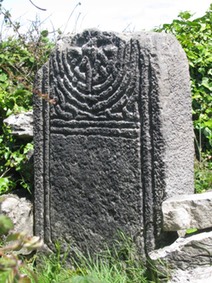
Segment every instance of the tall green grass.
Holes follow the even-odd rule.
[[[132,240],[121,233],[119,240],[115,241],[110,247],[106,247],[102,252],[92,255],[88,253],[86,256],[79,252],[75,253],[74,257],[68,260],[68,251],[65,255],[61,255],[59,244],[57,247],[57,252],[49,255],[50,256],[38,256],[38,265],[33,269],[37,278],[36,282],[32,277],[32,283],[110,283],[145,283],[154,282],[148,280],[146,274],[146,269],[142,261]],[[69,266],[65,263],[69,262]]]

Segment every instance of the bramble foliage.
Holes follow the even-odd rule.
[[[32,108],[32,91],[34,78],[37,71],[47,60],[50,52],[54,44],[48,37],[48,30],[40,30],[40,23],[37,21],[33,22],[26,33],[20,31],[20,24],[13,21],[9,12],[7,11],[0,5],[0,17],[4,19],[4,25],[2,29],[2,33],[0,39],[0,194],[19,188],[31,189],[31,182],[24,175],[25,167],[24,165],[27,160],[27,154],[32,148],[32,141],[21,141],[11,135],[10,130],[3,124],[3,120],[11,114],[15,114],[29,110]],[[12,34],[11,36],[7,36],[7,34]],[[4,35],[4,29],[5,31],[5,38]]]
[[[193,120],[195,136],[196,157],[200,164],[196,163],[195,171],[196,183],[195,185],[197,193],[212,188],[212,179],[211,175],[212,165],[212,154],[211,150],[212,144],[212,94],[211,96],[212,88],[212,68],[211,70],[212,61],[212,3],[209,9],[202,18],[192,19],[192,14],[188,12],[183,12],[179,14],[179,19],[173,20],[171,24],[165,24],[160,28],[155,31],[171,33],[178,39],[187,55],[190,70],[192,98]]]

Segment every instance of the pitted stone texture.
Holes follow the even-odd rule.
[[[198,234],[185,238],[180,238],[171,245],[154,251],[149,254],[150,258],[154,261],[158,269],[164,271],[166,267],[166,269],[171,271],[172,270],[180,269],[183,270],[193,269],[202,266],[207,267],[211,266],[212,254],[212,232],[206,232]]]
[[[60,238],[67,242],[75,241],[81,250],[98,250],[105,242],[109,243],[118,229],[133,237],[141,252],[149,251],[160,245],[163,234],[161,230],[162,224],[162,215],[161,206],[164,199],[170,196],[193,192],[193,130],[191,118],[191,101],[188,64],[184,51],[174,37],[165,34],[153,33],[119,34],[94,30],[88,30],[80,34],[62,39],[52,53],[49,60],[37,74],[35,85],[34,105],[35,177],[35,205],[36,233],[43,237],[49,248],[54,247],[53,243]],[[42,93],[48,96],[48,100],[57,103],[49,103],[35,94]]]
[[[212,227],[212,192],[207,192],[209,193],[196,194],[176,196],[171,198],[164,201],[162,205],[163,217],[163,224],[164,230],[169,231],[173,231],[184,230],[190,228],[204,229]]]
[[[26,112],[18,114],[13,114],[8,117],[9,118],[4,119],[4,123],[11,128],[12,134],[20,138],[25,139],[32,139],[33,135],[33,115],[32,111],[27,111],[29,112]]]
[[[27,235],[32,236],[33,234],[33,208],[32,203],[24,198],[19,198],[18,196],[11,194],[5,194],[0,197],[0,213],[7,215],[12,221],[14,225],[13,233],[14,232],[25,232]]]
[[[184,270],[186,271],[181,270],[177,270],[172,273],[172,278],[167,282],[170,283],[211,283],[212,281],[212,266],[208,266],[210,267],[199,267],[192,269]]]

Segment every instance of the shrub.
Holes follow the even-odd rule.
[[[28,151],[32,149],[32,141],[22,141],[12,136],[10,130],[3,124],[3,120],[10,115],[26,111],[32,109],[32,91],[35,74],[40,67],[45,63],[54,44],[49,38],[48,30],[39,30],[40,24],[38,21],[33,22],[26,33],[21,33],[19,23],[14,22],[9,12],[7,11],[0,5],[0,14],[4,19],[4,24],[0,40],[0,194],[5,193],[18,188],[24,188],[30,190],[32,187],[30,180],[27,180],[23,173],[25,169],[24,163],[26,163]],[[8,29],[13,31],[7,33],[12,36],[4,36],[4,30],[8,30]]]
[[[212,143],[212,98],[211,94],[212,88],[212,81],[211,83],[212,73],[211,67],[212,61],[212,44],[211,40],[212,34],[212,3],[209,9],[203,17],[192,20],[192,14],[188,12],[183,12],[179,14],[179,19],[175,19],[171,24],[165,24],[160,28],[156,30],[174,34],[181,44],[187,55],[189,62],[191,81],[192,97],[193,115],[194,127],[199,149],[205,151],[211,149]]]
[[[37,237],[29,237],[23,233],[10,233],[10,230],[13,229],[13,224],[10,218],[4,215],[0,215],[0,236],[6,236],[3,240],[4,244],[0,249],[0,282],[17,283],[24,283],[31,282],[30,277],[33,278],[35,283],[38,283],[37,279],[35,275],[19,257],[18,258],[17,252],[24,248],[30,251],[35,250],[43,245],[41,240]],[[23,270],[26,270],[30,275],[30,276],[26,274]]]
[[[212,3],[209,9],[201,18],[192,19],[192,14],[189,12],[183,12],[179,14],[178,19],[173,20],[171,24],[165,24],[160,28],[156,29],[156,31],[161,32],[172,33],[178,39],[186,53],[189,63],[191,82],[192,99],[193,119],[195,138],[196,159],[195,174],[195,178],[196,182],[195,187],[197,192],[212,188],[211,181],[211,177],[209,177],[209,170],[211,176],[212,162],[211,158],[212,154],[211,147],[212,149],[212,98],[211,94],[212,90],[212,71],[211,67],[212,63],[212,40],[211,42],[212,34]]]

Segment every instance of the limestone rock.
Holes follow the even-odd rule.
[[[207,267],[211,266],[212,254],[212,231],[206,232],[197,234],[186,238],[180,238],[171,245],[154,251],[149,254],[151,260],[155,263],[157,268],[162,272],[166,272],[172,270],[178,270],[176,269],[184,270],[193,269],[202,266]],[[163,262],[163,264],[160,263]]]
[[[27,235],[32,236],[33,236],[33,207],[31,202],[25,198],[20,198],[17,196],[12,194],[8,194],[6,195],[2,195],[0,198],[0,213],[6,215],[11,218],[12,221],[14,225],[14,230],[11,232],[26,232]]]
[[[4,120],[4,123],[11,128],[12,132],[12,134],[20,138],[24,139],[28,139],[33,137],[33,112],[31,111],[27,111],[29,112],[26,112],[18,114],[13,114]]]
[[[170,283],[211,283],[212,281],[212,266],[208,266],[210,267],[198,267],[194,269],[189,269],[185,271],[180,270],[176,270],[172,275],[172,278],[167,282]]]
[[[176,196],[171,198],[164,201],[162,205],[163,217],[163,222],[164,230],[169,231],[176,231],[191,228],[203,229],[212,227],[212,191],[207,193]]]

